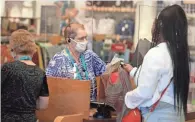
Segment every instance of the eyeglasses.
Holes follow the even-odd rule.
[[[82,42],[87,41],[86,37],[81,37],[83,38],[77,38],[73,39],[71,38],[70,37],[71,41]]]

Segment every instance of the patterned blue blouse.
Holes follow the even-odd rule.
[[[54,55],[54,56],[50,61],[46,70],[46,75],[49,76],[58,77],[69,78],[74,79],[74,74],[73,67],[74,67],[69,56],[66,52],[66,50],[64,50],[60,52]],[[86,67],[87,69],[89,80],[91,80],[91,93],[90,97],[92,101],[95,101],[97,96],[97,91],[96,76],[100,76],[101,74],[105,72],[106,65],[93,51],[87,50],[82,54],[80,55],[84,55],[85,62],[87,67]],[[79,65],[78,63],[78,69],[80,73],[83,80],[86,80],[86,76],[81,63]],[[81,62],[81,58],[80,61]]]

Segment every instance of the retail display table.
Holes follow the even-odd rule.
[[[116,118],[106,119],[100,119],[90,118],[88,119],[84,119],[83,122],[116,122]]]

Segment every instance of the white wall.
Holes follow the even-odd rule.
[[[41,20],[40,22],[41,14],[41,6],[48,5],[54,6],[54,0],[47,0],[47,2],[44,0],[36,0],[36,10],[35,14],[36,12],[35,16],[37,19],[37,34],[40,34],[40,24]]]
[[[134,44],[134,48],[136,48],[137,44],[139,39],[145,38],[149,40],[153,39],[152,38],[151,34],[151,30],[154,19],[156,16],[156,1],[144,1],[146,0],[137,2],[136,14],[135,19],[135,29]]]
[[[5,0],[0,0],[0,8],[1,6],[0,11],[0,15],[3,16],[4,16],[4,12],[5,4]]]

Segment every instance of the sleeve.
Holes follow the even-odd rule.
[[[98,57],[100,56],[96,56],[98,55],[93,52],[93,60],[92,58],[93,62],[93,66],[94,72],[96,76],[99,76],[104,73],[106,69],[106,64]]]
[[[130,75],[132,77],[134,77],[135,76],[138,69],[135,67],[131,70]]]
[[[2,87],[4,82],[5,84],[5,82],[9,76],[9,71],[7,65],[6,64],[2,66],[1,71],[1,85]]]
[[[125,96],[125,103],[127,107],[133,109],[137,107],[145,101],[151,99],[154,93],[157,86],[159,77],[159,72],[164,69],[162,69],[164,65],[163,62],[162,57],[159,55],[158,54],[159,52],[160,51],[151,49],[147,54],[144,59],[142,66],[140,70],[136,75],[139,74],[138,77],[136,77],[139,83],[138,82],[138,87],[132,91],[128,92],[127,93]]]
[[[43,79],[43,83],[41,87],[40,95],[38,96],[44,96],[45,97],[49,96],[49,91],[47,81],[47,79],[46,74]]]
[[[63,56],[57,55],[55,55],[50,61],[46,69],[46,75],[48,76],[57,77],[61,77],[62,76],[62,72],[61,68],[64,63],[64,61]]]

